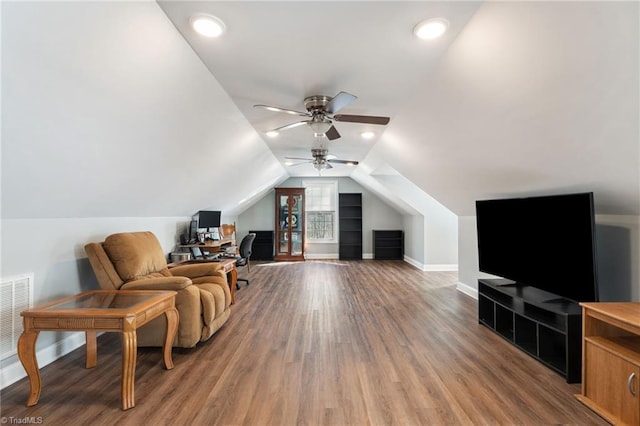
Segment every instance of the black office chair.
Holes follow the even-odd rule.
[[[236,257],[236,267],[240,267],[247,266],[247,272],[250,272],[250,259],[252,252],[252,244],[255,239],[256,235],[255,233],[248,233],[242,240],[240,244],[239,251],[240,256]],[[241,281],[246,282],[248,286],[250,284],[249,279],[245,278],[237,278],[236,289],[240,289],[238,282]]]

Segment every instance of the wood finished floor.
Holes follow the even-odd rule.
[[[238,291],[231,318],[213,338],[193,349],[173,349],[174,370],[162,370],[160,349],[139,348],[135,385],[136,407],[123,413],[120,409],[120,342],[117,334],[102,335],[98,343],[98,367],[85,370],[83,347],[41,369],[43,388],[39,403],[30,409],[24,406],[30,390],[26,378],[1,391],[1,415],[6,419],[41,418],[44,425],[391,425],[477,425],[608,424],[572,396],[581,390],[477,323],[477,301],[455,290],[457,274],[448,272],[422,272],[403,262],[389,261],[311,261],[296,263],[275,263],[253,264],[250,285]]]

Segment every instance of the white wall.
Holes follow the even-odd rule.
[[[402,215],[369,191],[350,178],[336,177],[325,179],[338,181],[338,192],[343,193],[362,193],[363,211],[363,257],[372,258],[372,229],[404,229],[404,224]],[[272,191],[261,200],[238,216],[238,228],[243,236],[249,230],[275,230],[275,191]],[[307,244],[305,254],[315,258],[338,258],[338,244]],[[302,187],[302,181],[325,178],[291,177],[277,186],[284,187]]]
[[[601,301],[640,301],[640,216],[596,215],[596,243],[599,295]],[[475,216],[465,216],[459,218],[459,253],[460,261],[458,289],[473,296],[477,296],[477,279],[492,276],[478,271],[478,261],[476,221]],[[541,269],[546,266],[540,265]]]
[[[2,216],[14,218],[71,217],[154,217],[189,216],[201,209],[221,210],[231,216],[242,200],[269,189],[286,174],[264,142],[155,2],[2,2]],[[244,164],[261,164],[255,168]]]
[[[106,236],[112,233],[136,231],[152,231],[158,238],[167,256],[178,242],[179,235],[187,229],[190,218],[178,217],[171,218],[96,218],[38,219],[2,219],[1,224],[1,277],[7,277],[27,273],[34,273],[34,304],[36,305],[81,292],[100,288],[84,251],[85,243],[103,241]],[[38,337],[37,346],[39,363],[41,367],[65,353],[84,343],[84,335],[80,333],[64,333],[44,332]],[[4,386],[23,376],[24,372],[15,356],[0,362],[1,371],[0,386]]]
[[[156,234],[168,254],[194,213],[205,208],[221,210],[226,217],[234,217],[232,209],[263,191],[267,191],[287,173],[154,1],[142,2],[2,2],[2,144],[1,191],[2,203],[0,277],[35,272],[35,304],[98,287],[82,247],[89,241],[99,241],[112,232],[150,230]],[[79,334],[41,333],[37,346],[40,367],[85,341]],[[25,373],[13,357],[2,362],[2,387]],[[241,167],[247,163],[261,167]]]

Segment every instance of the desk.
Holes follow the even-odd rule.
[[[236,258],[220,258],[218,259],[202,259],[188,260],[177,262],[169,263],[167,266],[170,268],[181,265],[204,263],[210,262],[213,263],[220,263],[224,269],[227,276],[228,283],[231,295],[231,304],[235,304],[235,294],[237,282]]]
[[[24,330],[18,341],[18,356],[27,373],[30,383],[30,395],[27,402],[27,406],[37,405],[41,391],[41,379],[35,351],[36,341],[40,331],[85,331],[86,339],[86,369],[97,366],[97,332],[118,332],[122,335],[121,409],[126,410],[135,406],[134,395],[134,384],[137,353],[137,329],[163,313],[167,320],[167,328],[163,345],[163,362],[166,369],[173,369],[171,353],[172,345],[178,326],[178,312],[175,307],[175,291],[108,290],[95,290],[68,297],[21,312],[23,318]]]
[[[180,245],[177,247],[186,248],[191,248],[195,247],[199,248],[203,250],[215,248],[218,249],[222,246],[233,243],[233,240],[229,238],[224,238],[220,240],[212,240],[205,243],[188,244]]]

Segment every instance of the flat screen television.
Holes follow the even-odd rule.
[[[219,228],[221,219],[221,211],[199,211],[198,220],[198,228],[203,228],[207,229],[212,228]]]
[[[567,299],[578,302],[587,301],[598,301],[594,204],[592,192],[584,193],[518,198],[483,200],[476,201],[476,209],[479,267],[480,271],[514,281],[516,285],[532,286],[557,295],[560,301]]]

